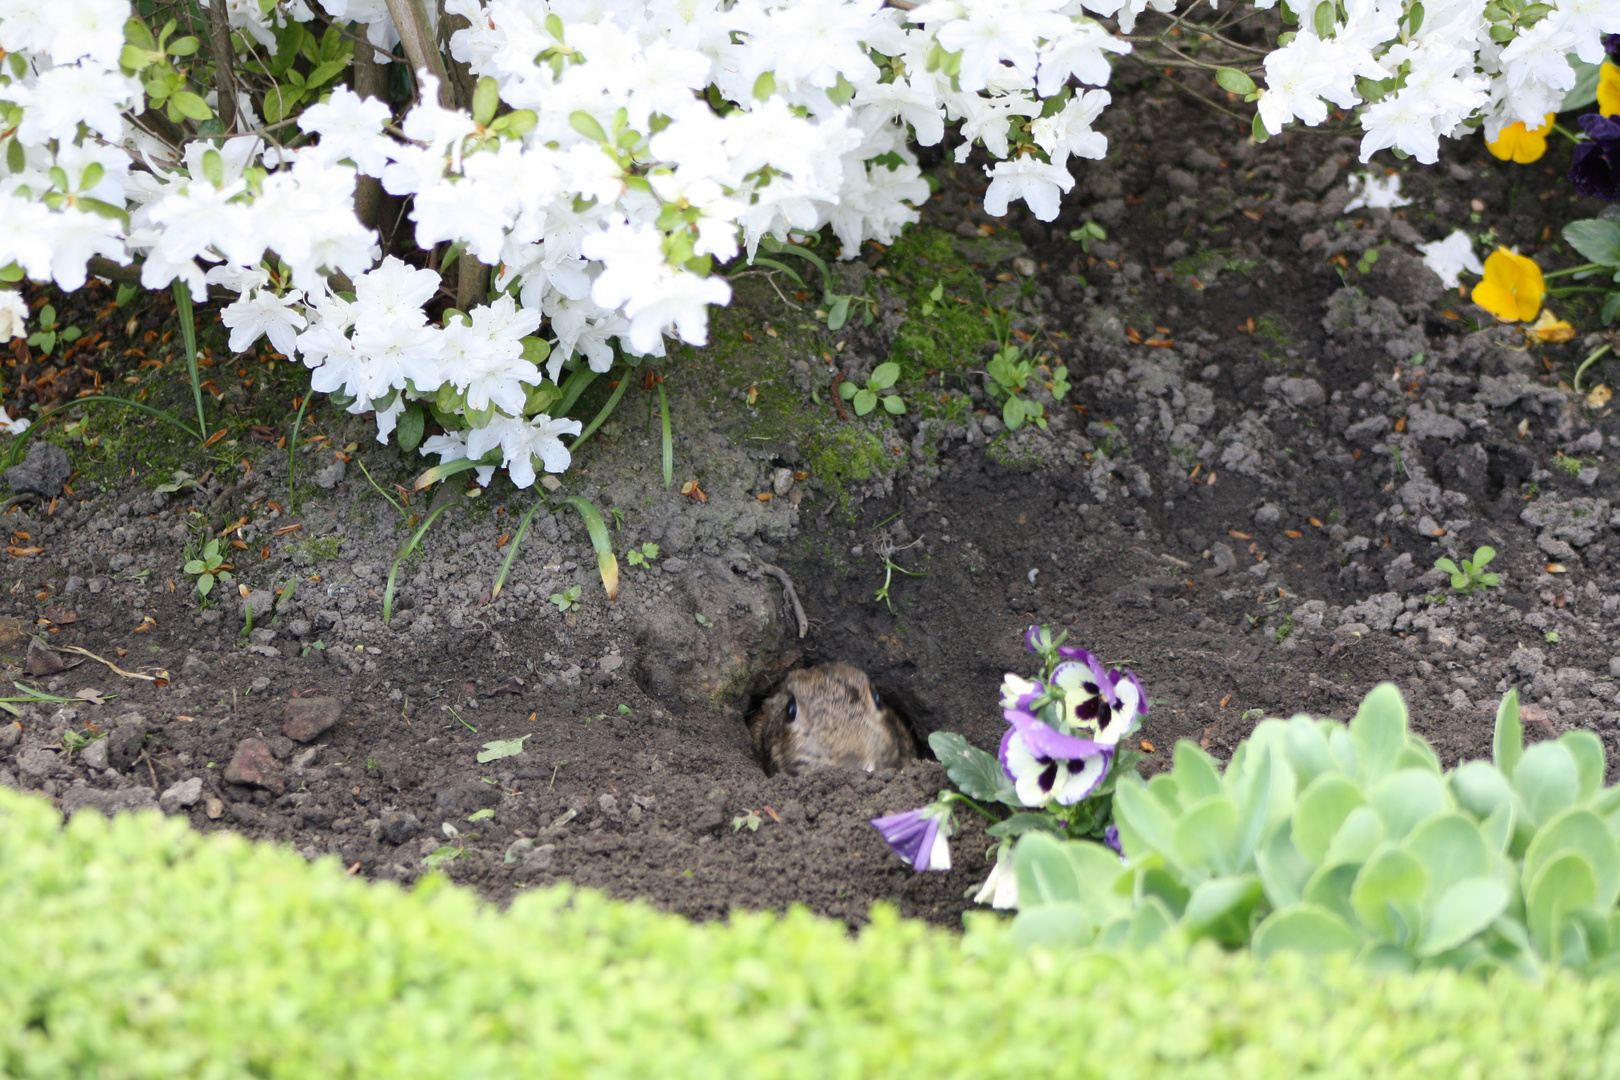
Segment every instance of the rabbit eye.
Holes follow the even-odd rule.
[[[789,722],[796,720],[797,714],[797,706],[796,699],[790,697],[789,701],[786,708],[786,717]]]
[[[883,705],[882,697],[878,691],[874,689],[872,692],[872,696],[873,704],[875,708],[881,709]]]

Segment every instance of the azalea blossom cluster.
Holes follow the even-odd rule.
[[[935,736],[931,744],[961,791],[946,791],[930,806],[873,820],[873,824],[901,859],[918,871],[950,869],[948,838],[953,833],[952,808],[963,803],[993,821],[988,831],[997,838],[995,867],[973,898],[998,908],[1016,907],[1016,880],[1010,860],[1015,837],[1036,828],[1068,837],[1100,839],[1119,850],[1117,832],[1111,822],[1111,797],[1115,778],[1141,757],[1125,740],[1138,731],[1149,706],[1140,682],[1131,671],[1105,665],[1092,652],[1066,643],[1066,633],[1053,634],[1046,626],[1031,626],[1024,637],[1027,649],[1041,658],[1041,672],[1032,679],[1008,672],[999,691],[1006,728],[995,758],[968,745],[958,736]]]
[[[446,107],[434,75],[416,71],[416,103],[402,111],[334,81],[362,33],[381,63],[404,38],[381,0],[287,0],[226,5],[229,23],[262,71],[300,25],[320,19],[349,34],[349,48],[287,119],[263,129],[252,95],[238,91],[232,130],[205,136],[193,125],[211,109],[171,63],[196,54],[201,42],[145,27],[126,0],[0,1],[0,275],[81,287],[95,258],[139,267],[141,285],[236,293],[224,316],[234,350],[262,339],[312,369],[312,384],[358,413],[374,412],[384,442],[412,409],[412,443],[430,416],[445,432],[420,444],[443,461],[473,458],[484,481],[502,465],[519,485],[567,466],[574,423],[551,416],[564,372],[663,355],[667,339],[706,344],[708,309],[731,298],[715,266],[830,227],[847,259],[866,241],[891,242],[930,193],[911,147],[949,144],[959,163],[977,146],[988,154],[984,208],[997,216],[1019,199],[1048,221],[1072,186],[1071,159],[1104,157],[1108,141],[1092,126],[1107,103],[1111,66],[1144,11],[1173,12],[1175,0],[943,0],[885,6],[884,0],[453,0],[444,9],[467,24],[449,36],[449,54],[472,74],[470,108]],[[1389,145],[1432,161],[1432,140],[1470,123],[1541,115],[1572,78],[1564,53],[1599,55],[1598,34],[1620,29],[1613,0],[1558,0],[1540,21],[1490,25],[1483,0],[1397,0],[1353,0],[1342,22],[1301,7],[1299,31],[1266,61],[1267,87],[1256,94],[1265,128],[1325,119],[1327,104],[1366,105],[1364,155]],[[489,294],[459,288],[468,311],[448,311],[438,273],[396,260],[354,209],[362,183],[408,200],[406,234],[420,253],[447,249],[495,270]],[[15,293],[0,292],[0,335],[22,334],[25,314]]]
[[[1298,6],[1299,30],[1264,60],[1266,87],[1258,93],[1258,118],[1267,133],[1276,134],[1294,120],[1313,126],[1326,120],[1332,107],[1359,111],[1361,161],[1388,147],[1431,165],[1437,160],[1439,139],[1473,131],[1482,123],[1487,140],[1496,143],[1505,127],[1520,122],[1533,129],[1545,126],[1547,114],[1558,112],[1567,93],[1576,87],[1577,73],[1569,57],[1594,65],[1604,60],[1604,35],[1620,31],[1620,7],[1611,0],[1553,0],[1522,12],[1482,0],[1352,0],[1338,5],[1307,2]],[[1276,0],[1256,0],[1256,7],[1271,7]]]

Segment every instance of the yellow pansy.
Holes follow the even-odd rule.
[[[1554,114],[1549,113],[1540,127],[1530,129],[1521,121],[1505,126],[1495,141],[1487,141],[1487,148],[1498,159],[1524,164],[1538,161],[1546,151],[1548,135],[1552,129]]]
[[[1545,288],[1542,272],[1536,261],[1499,246],[1484,262],[1484,279],[1474,287],[1471,296],[1473,301],[1503,321],[1531,321],[1541,309]]]
[[[1526,331],[1532,340],[1548,343],[1561,343],[1571,341],[1575,335],[1575,329],[1569,322],[1559,319],[1550,308],[1541,310],[1540,315]]]
[[[1597,96],[1598,109],[1602,115],[1610,117],[1620,116],[1620,68],[1610,62],[1605,61],[1600,68]]]

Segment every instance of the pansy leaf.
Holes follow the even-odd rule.
[[[1045,813],[1019,812],[987,828],[986,833],[992,837],[1005,838],[1018,837],[1028,832],[1037,831],[1059,834],[1061,830],[1054,818]]]
[[[1256,954],[1262,959],[1280,951],[1292,951],[1314,957],[1355,950],[1360,947],[1361,941],[1355,930],[1340,916],[1319,905],[1300,903],[1272,913],[1257,928],[1252,944]]]
[[[1620,268],[1620,222],[1600,219],[1586,219],[1569,223],[1562,231],[1563,238],[1585,258],[1601,265]]]
[[[973,799],[995,801],[1014,806],[1020,805],[1013,783],[1007,775],[996,757],[970,745],[964,737],[954,732],[936,731],[929,736],[929,745],[938,760],[945,768],[949,778],[959,791]]]

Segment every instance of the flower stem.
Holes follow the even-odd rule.
[[[1567,138],[1573,143],[1580,143],[1588,141],[1584,133],[1576,133],[1555,122],[1552,126],[1553,130]]]
[[[999,822],[1001,818],[981,805],[971,798],[955,791],[946,791],[941,793],[939,801],[944,803],[959,802],[965,804],[973,810],[992,822]]]
[[[1579,266],[1553,271],[1544,272],[1542,278],[1546,279],[1571,275],[1605,268],[1603,264],[1591,262]]]
[[[1572,383],[1574,390],[1578,393],[1582,392],[1582,376],[1591,365],[1611,350],[1611,344],[1605,343],[1593,351],[1577,368]]]

